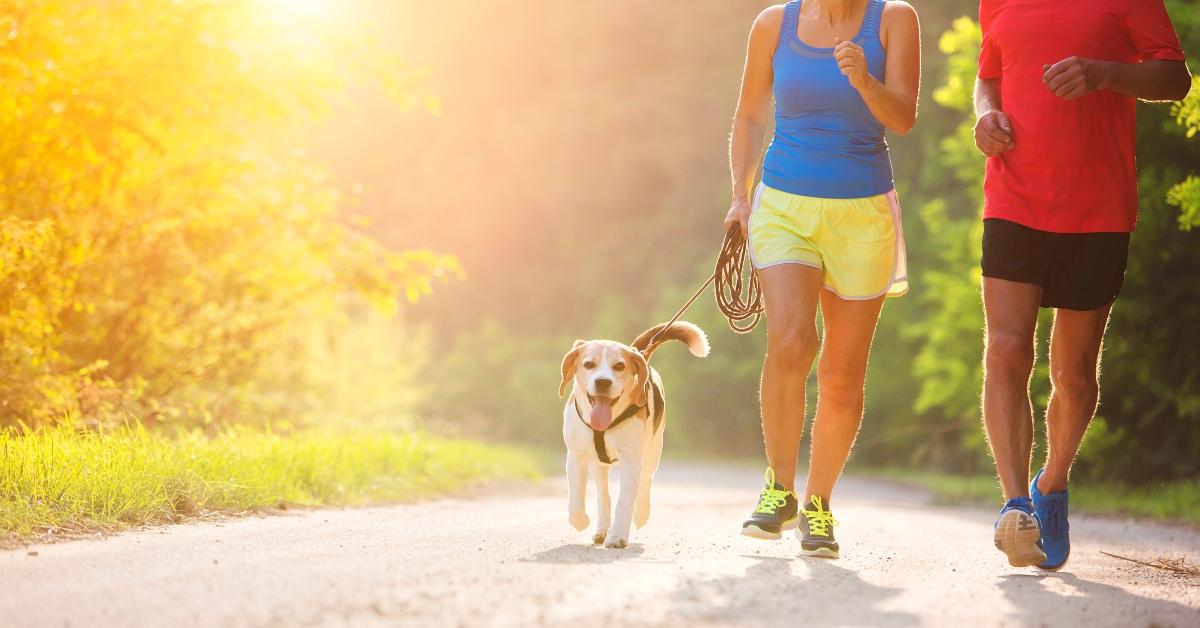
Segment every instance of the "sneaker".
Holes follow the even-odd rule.
[[[1007,555],[1010,565],[1017,567],[1036,565],[1046,562],[1047,558],[1040,541],[1040,526],[1030,498],[1021,497],[1008,500],[1000,513],[994,527],[994,540],[996,547]]]
[[[1038,564],[1038,568],[1051,571],[1056,571],[1062,568],[1069,558],[1070,550],[1068,512],[1068,490],[1044,494],[1040,493],[1037,487],[1038,480],[1044,471],[1042,468],[1035,476],[1030,486],[1031,500],[1040,525],[1040,536],[1043,549],[1046,555],[1046,560]]]
[[[794,492],[786,490],[782,485],[776,482],[773,469],[768,468],[765,473],[765,483],[757,507],[750,517],[743,523],[742,534],[749,537],[766,540],[776,540],[780,538],[782,530],[796,528],[798,520],[798,499]]]
[[[801,540],[801,555],[835,559],[839,557],[839,546],[834,536],[832,528],[838,524],[830,511],[825,509],[819,496],[812,496],[802,511],[804,516],[803,525],[797,531],[797,535]]]

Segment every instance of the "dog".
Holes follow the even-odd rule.
[[[560,399],[570,390],[563,412],[563,437],[567,450],[568,520],[576,530],[584,530],[590,523],[584,504],[588,475],[596,483],[598,516],[592,540],[609,548],[628,547],[631,522],[641,528],[649,520],[651,481],[658,468],[663,449],[665,426],[665,404],[661,377],[646,361],[665,342],[676,340],[684,342],[694,356],[706,357],[710,349],[706,335],[697,325],[680,321],[673,324],[650,346],[651,341],[667,325],[663,324],[644,331],[631,346],[608,340],[577,340],[563,359]],[[609,470],[614,465],[619,468],[620,490],[614,517],[608,487]]]

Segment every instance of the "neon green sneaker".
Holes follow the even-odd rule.
[[[833,527],[838,525],[831,512],[825,508],[820,497],[813,495],[802,511],[804,518],[803,526],[797,529],[797,535],[801,541],[801,555],[835,559],[839,557],[840,548],[833,534]]]
[[[749,518],[743,523],[742,534],[749,537],[766,540],[776,540],[781,538],[782,531],[794,528],[799,524],[798,499],[795,493],[787,490],[780,484],[776,482],[774,470],[769,467],[764,474],[765,482],[757,507]]]

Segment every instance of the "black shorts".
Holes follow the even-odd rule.
[[[1004,219],[985,219],[984,224],[982,270],[983,276],[1037,285],[1043,288],[1042,307],[1087,311],[1100,308],[1113,302],[1122,288],[1127,261],[1130,234],[1111,232],[1087,233],[1056,233],[1037,230]]]

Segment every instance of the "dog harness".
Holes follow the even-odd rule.
[[[573,402],[580,420],[593,434],[593,441],[596,453],[601,463],[608,464],[613,464],[618,461],[609,457],[604,439],[605,431],[597,431],[588,424],[584,418],[576,400]],[[660,386],[652,380],[649,384],[653,393],[653,428],[656,433],[664,416],[664,397]],[[641,413],[647,406],[631,405],[614,420],[607,430],[611,430],[626,420]]]

